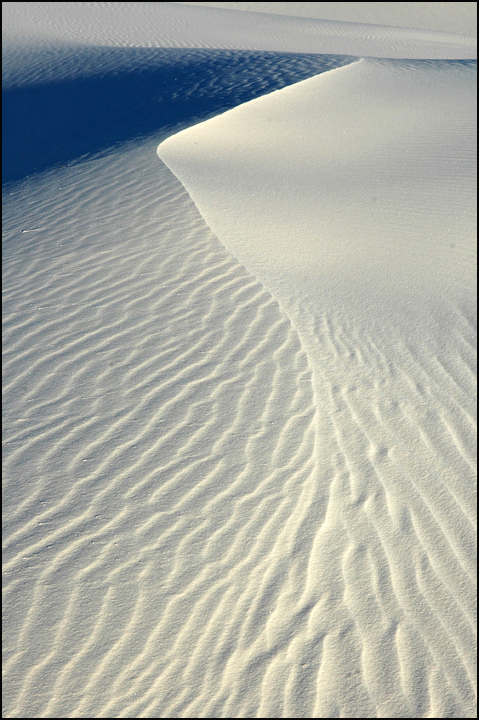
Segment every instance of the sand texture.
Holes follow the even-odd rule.
[[[476,717],[476,255],[475,38],[443,32],[444,15],[431,30],[313,19],[293,17],[174,3],[4,3],[3,324],[3,717],[217,718]]]

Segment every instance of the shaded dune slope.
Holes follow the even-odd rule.
[[[276,53],[233,50],[156,48],[85,48],[51,47],[29,50],[7,45],[3,77],[2,114],[3,183],[15,181],[58,164],[63,164],[145,135],[163,133],[158,139],[279,88],[352,61],[349,56]]]

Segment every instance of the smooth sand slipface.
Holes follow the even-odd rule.
[[[185,184],[211,228],[226,243],[236,257],[261,278],[290,313],[299,299],[310,306],[317,317],[338,312],[364,326],[388,323],[421,336],[430,325],[429,312],[439,310],[450,296],[459,302],[467,299],[475,281],[475,216],[470,211],[475,201],[475,63],[368,60],[357,61],[251,102],[174,136],[160,146],[158,153]]]
[[[7,35],[5,71],[9,108],[29,108],[35,127],[22,120],[28,135],[4,168],[19,180],[4,188],[4,505],[4,717],[475,717],[475,482],[474,139],[474,65],[437,59],[474,57],[473,39],[422,32],[233,13],[174,4],[5,3]],[[239,49],[317,52],[314,56],[231,52]]]

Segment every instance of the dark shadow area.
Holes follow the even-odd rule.
[[[3,91],[3,182],[15,181],[58,164],[66,164],[75,159],[153,132],[159,132],[159,141],[176,130],[209,118],[247,101],[306,78],[348,63],[355,59],[344,56],[311,55],[223,50],[206,50],[123,48],[80,48],[76,70],[63,72],[68,77],[53,82],[41,77]],[[55,77],[56,67],[63,68],[57,52],[49,69],[50,75]],[[67,62],[72,63],[71,50]]]

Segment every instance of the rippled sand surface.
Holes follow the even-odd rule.
[[[475,320],[475,71],[473,39],[461,36],[159,3],[27,3],[6,3],[3,227],[4,717],[475,717]]]

